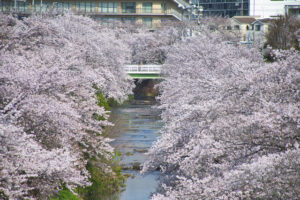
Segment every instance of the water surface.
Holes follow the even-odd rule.
[[[116,139],[110,144],[122,154],[120,161],[121,164],[124,168],[123,173],[131,174],[132,178],[128,178],[126,182],[126,187],[123,192],[120,193],[119,200],[148,200],[152,192],[155,192],[158,183],[156,179],[159,172],[151,172],[144,175],[140,175],[138,168],[147,158],[145,154],[159,135],[159,131],[162,126],[162,123],[159,111],[153,108],[155,101],[153,100],[136,100],[129,104],[112,110],[110,117],[110,120],[116,125],[106,131],[109,137]]]

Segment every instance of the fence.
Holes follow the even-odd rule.
[[[126,65],[124,68],[125,71],[129,74],[160,74],[161,72],[161,70],[162,66],[160,65]]]

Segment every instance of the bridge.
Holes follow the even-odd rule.
[[[162,65],[125,65],[124,69],[126,73],[134,79],[161,79],[161,73]]]

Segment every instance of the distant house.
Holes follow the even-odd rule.
[[[266,19],[261,19],[255,20],[255,21],[251,23],[252,27],[251,31],[249,35],[251,35],[251,39],[256,42],[260,44],[261,46],[266,40],[265,35],[267,34],[269,26],[272,21],[272,19],[268,18],[264,18]]]
[[[262,46],[265,41],[265,35],[268,31],[269,24],[273,20],[268,18],[264,19],[260,19],[259,20],[257,16],[236,16],[231,18],[231,25],[226,27],[227,30],[235,33],[235,34],[240,36],[240,41],[243,43],[251,43],[255,42]]]
[[[252,23],[256,21],[257,20],[253,17],[247,16],[235,16],[231,18],[231,26],[229,26],[228,25],[227,30],[229,30],[239,34],[241,39],[241,41],[253,41],[253,39],[250,34],[251,32],[252,34]]]

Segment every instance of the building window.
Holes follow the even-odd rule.
[[[63,3],[59,2],[54,2],[53,5],[53,10],[56,11],[61,11],[59,12],[63,11]]]
[[[80,12],[85,12],[85,2],[77,2],[76,5],[76,10]]]
[[[7,3],[6,2],[0,1],[0,5],[1,9],[0,7],[1,11],[5,12],[3,11],[7,11],[7,7],[6,9]]]
[[[261,26],[259,25],[255,25],[255,31],[260,31],[261,30]]]
[[[80,12],[94,12],[94,7],[95,7],[94,3],[88,2],[76,2],[76,10]]]
[[[142,5],[142,12],[145,13],[152,13],[152,3],[150,2],[143,2]]]
[[[63,6],[64,11],[71,10],[72,10],[72,5],[74,5],[70,2],[65,2],[64,1]]]
[[[19,1],[14,2],[16,1],[11,1],[11,5],[10,7],[12,8],[10,8],[12,12],[15,8],[16,10],[16,11],[20,12],[24,12],[28,10],[28,4],[27,2]]]
[[[232,27],[231,26],[227,26],[227,30],[232,30]]]
[[[142,18],[143,24],[145,26],[149,28],[152,28],[152,18],[147,18],[149,17],[145,18]]]
[[[234,28],[234,30],[240,30],[240,26],[239,25],[235,25]]]
[[[39,2],[36,2],[34,5],[34,11],[36,12],[40,12],[41,10],[41,6]]]
[[[117,11],[118,3],[116,2],[100,2],[99,5],[98,12],[105,13],[117,13]]]
[[[161,3],[161,8],[162,12],[165,12],[167,10],[167,6],[166,3]]]
[[[136,13],[136,3],[134,2],[123,2],[121,3],[122,7],[122,13]]]
[[[95,6],[96,5],[92,2],[86,2],[86,12],[94,12]]]
[[[36,2],[34,5],[34,8],[36,12],[45,12],[50,10],[50,4],[46,2],[43,2],[41,5],[40,2]]]

